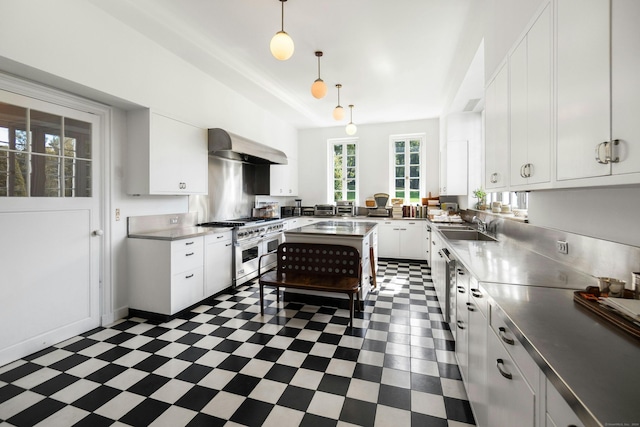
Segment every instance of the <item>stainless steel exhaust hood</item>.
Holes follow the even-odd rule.
[[[256,164],[288,164],[286,155],[281,151],[236,135],[219,128],[208,129],[208,148],[211,155],[233,160]]]

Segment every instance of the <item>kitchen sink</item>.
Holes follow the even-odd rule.
[[[465,224],[448,224],[446,225],[436,225],[437,229],[442,230],[466,230],[473,231],[477,230],[475,228]]]
[[[443,230],[441,229],[442,234],[447,238],[451,240],[465,240],[488,241],[492,241],[496,242],[499,241],[495,238],[486,234],[473,229],[453,229]]]

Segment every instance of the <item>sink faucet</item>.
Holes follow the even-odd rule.
[[[472,223],[477,223],[478,225],[478,230],[481,232],[486,232],[486,222],[482,220],[476,216],[473,216],[472,221]]]

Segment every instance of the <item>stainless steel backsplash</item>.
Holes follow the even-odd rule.
[[[487,212],[463,211],[462,216],[464,220],[470,222],[474,215],[486,221],[489,232],[496,234],[499,240],[509,241],[580,271],[596,277],[610,277],[623,280],[631,284],[631,272],[640,271],[640,248],[618,243],[548,228],[541,227],[500,217]],[[557,252],[556,241],[564,241],[568,243],[568,254],[561,254]]]
[[[213,156],[208,156],[208,184],[209,194],[205,196],[189,196],[189,212],[197,212],[197,219],[198,223],[227,220],[251,216],[255,201],[255,196],[259,194],[269,194],[269,165],[263,165],[243,163]]]

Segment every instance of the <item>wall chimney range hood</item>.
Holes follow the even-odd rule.
[[[281,151],[236,135],[219,128],[212,128],[208,130],[208,146],[209,154],[215,156],[238,161],[255,164],[288,164],[286,155]]]

